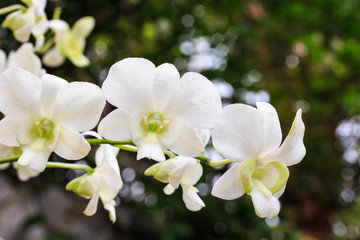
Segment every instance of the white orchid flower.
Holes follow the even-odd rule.
[[[282,136],[279,120],[276,110],[269,103],[257,103],[257,108],[241,104],[236,104],[230,105],[224,108],[221,118],[213,130],[213,144],[215,149],[227,159],[238,162],[231,167],[215,184],[212,190],[212,195],[224,199],[229,200],[237,198],[241,196],[245,193],[251,195],[256,214],[261,217],[273,218],[279,214],[280,206],[278,199],[283,193],[289,174],[287,166],[295,165],[302,160],[306,151],[303,142],[305,127],[301,117],[301,109],[298,110],[291,128],[288,135],[280,147]]]
[[[14,162],[13,165],[14,169],[16,169],[18,177],[21,181],[27,181],[31,178],[35,177],[39,175],[39,172],[32,170],[30,167],[26,166],[21,166]],[[0,158],[6,158],[20,155],[21,151],[20,147],[11,147],[1,144],[0,145]],[[2,163],[4,164],[0,164],[0,170],[8,168],[10,165],[10,163]]]
[[[177,157],[156,164],[149,168],[145,171],[145,175],[150,176],[154,176],[154,178],[164,183],[168,183],[168,185],[164,188],[164,192],[168,195],[172,194],[181,184],[183,191],[183,200],[187,208],[192,211],[197,211],[206,206],[197,194],[198,190],[194,186],[198,181],[202,175],[203,170],[201,165],[198,160],[190,157],[177,156]]]
[[[13,150],[14,148],[13,147],[9,147],[5,145],[1,144],[0,145],[0,158],[6,158],[12,156]],[[10,163],[3,163],[1,164],[0,165],[0,170],[2,170],[8,168],[10,165]]]
[[[73,191],[83,197],[91,199],[83,213],[90,216],[96,214],[99,197],[101,200],[105,209],[109,211],[110,221],[115,222],[116,220],[115,203],[114,199],[122,187],[123,183],[120,174],[120,169],[116,157],[120,149],[107,144],[105,144],[100,146],[96,152],[95,158],[97,167],[95,169],[93,173],[87,173],[80,177],[73,180],[67,184],[66,189],[70,191]]]
[[[34,171],[33,169],[28,166],[24,166],[17,164],[19,163],[14,162],[13,165],[14,168],[16,169],[18,178],[22,181],[27,181],[32,178],[37,177],[40,173],[38,171]]]
[[[46,74],[40,78],[20,68],[11,68],[0,74],[0,110],[5,116],[0,122],[0,143],[10,146],[20,146],[23,152],[18,160],[18,164],[24,166],[28,166],[35,171],[41,172],[45,169],[48,158],[53,151],[60,156],[66,159],[73,160],[79,159],[85,157],[90,150],[90,145],[79,132],[90,130],[96,125],[105,104],[105,100],[101,93],[100,88],[93,84],[81,82],[75,82],[69,83],[62,79],[52,75]]]
[[[55,33],[55,46],[48,51],[43,57],[44,64],[50,67],[56,67],[62,64],[67,57],[76,67],[84,67],[89,65],[91,63],[89,61],[83,53],[85,48],[86,42],[86,38],[91,32],[95,25],[95,21],[93,17],[87,16],[89,17],[84,17],[78,20],[71,29],[65,21],[61,20],[50,20],[50,27]]]
[[[3,27],[11,29],[16,40],[23,42],[28,42],[31,34],[35,37],[36,41],[36,45],[35,49],[38,50],[41,48],[44,42],[44,35],[48,28],[48,21],[45,12],[46,0],[26,0],[22,2],[27,3],[28,7],[25,11],[20,10],[13,12],[8,15],[7,16],[2,24]]]
[[[1,49],[0,52],[0,72],[4,71],[9,68],[14,67],[19,67],[30,72],[31,73],[39,77],[40,77],[47,72],[42,68],[41,60],[38,56],[34,54],[34,49],[32,44],[30,43],[24,43],[14,52],[10,52],[8,59],[6,59],[6,55]]]
[[[186,73],[181,77],[173,64],[163,64],[157,67],[150,61],[142,58],[127,58],[116,63],[110,68],[109,73],[103,84],[102,89],[104,96],[110,103],[118,108],[106,116],[100,123],[98,128],[101,135],[108,139],[120,141],[132,140],[138,148],[137,159],[150,158],[159,161],[165,161],[163,150],[169,149],[181,155],[192,157],[201,155],[204,150],[204,144],[197,129],[207,129],[212,128],[221,109],[221,100],[216,90],[210,81],[198,73]]]

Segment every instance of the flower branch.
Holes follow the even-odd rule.
[[[14,156],[5,158],[1,158],[0,160],[0,164],[7,163],[9,163],[14,162],[18,160],[20,156],[18,155]]]
[[[90,143],[88,144],[95,145],[104,144],[117,145],[117,147],[121,145],[130,145],[134,143],[131,140],[127,141],[114,141],[106,139],[85,139]]]
[[[83,164],[71,164],[67,163],[53,162],[49,162],[46,164],[46,168],[59,168],[75,170],[83,170],[87,172],[87,173],[91,173],[94,172],[94,169],[87,165]]]

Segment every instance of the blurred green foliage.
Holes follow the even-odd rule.
[[[203,197],[206,208],[196,213],[189,212],[184,206],[179,191],[169,197],[162,193],[162,184],[141,175],[150,162],[125,161],[127,155],[122,153],[120,157],[120,167],[136,169],[136,181],[144,183],[146,193],[154,193],[157,197],[156,204],[149,207],[141,201],[136,201],[122,196],[118,212],[119,217],[126,211],[127,223],[119,221],[110,228],[121,239],[264,239],[360,239],[359,185],[359,155],[353,152],[352,160],[342,156],[350,147],[358,152],[360,134],[354,130],[360,123],[354,120],[360,113],[360,2],[356,0],[271,1],[235,0],[221,1],[207,0],[199,2],[183,0],[101,0],[48,0],[47,13],[50,19],[56,6],[63,8],[61,18],[72,24],[82,16],[95,16],[96,26],[88,41],[86,53],[92,63],[89,68],[79,69],[67,62],[60,68],[46,70],[68,80],[90,81],[101,85],[111,64],[121,59],[134,56],[148,58],[157,65],[166,62],[174,63],[182,73],[190,70],[199,71],[210,79],[221,79],[231,84],[234,94],[223,99],[228,103],[241,102],[250,104],[257,100],[269,99],[278,111],[284,136],[290,128],[296,109],[301,107],[306,128],[305,141],[307,155],[299,165],[290,168],[290,179],[285,193],[280,199],[282,206],[279,223],[272,223],[256,217],[249,196],[234,201],[223,201],[207,195]],[[8,51],[19,46],[8,32],[2,28],[0,36],[0,47]],[[51,226],[45,240],[72,239],[64,230]],[[214,170],[204,166],[206,173],[201,181],[210,184],[214,175],[222,173],[225,169]],[[352,125],[339,134],[335,134],[339,124],[350,120]],[[48,171],[42,178],[53,180],[52,171]],[[19,1],[1,1],[0,7],[8,5]],[[347,138],[355,138],[351,146],[346,142]],[[101,217],[104,211],[99,208],[97,215]],[[58,179],[62,185],[66,184],[66,179]],[[40,222],[46,224],[46,220],[40,218]],[[350,171],[350,177],[343,172]],[[26,183],[35,185],[37,181]]]

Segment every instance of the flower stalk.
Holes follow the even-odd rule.
[[[0,159],[0,164],[7,163],[9,163],[17,161],[20,156],[21,155],[17,155],[15,156],[3,158]]]
[[[53,162],[49,162],[46,164],[46,168],[61,168],[75,170],[83,170],[87,172],[87,173],[91,173],[94,172],[94,169],[87,165],[83,164],[71,164],[67,163]]]
[[[46,168],[60,168],[76,170],[83,170],[87,172],[87,173],[91,173],[95,170],[94,169],[87,165],[83,164],[73,164],[67,163],[53,162],[49,162],[46,164]],[[18,156],[14,156],[0,159],[0,164],[7,163],[11,163],[16,161],[19,159],[20,155],[16,155]]]
[[[127,141],[114,141],[106,139],[86,139],[90,145],[108,144],[112,145],[116,145],[117,147],[121,145],[130,145],[134,143],[131,140]]]

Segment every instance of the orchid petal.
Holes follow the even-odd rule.
[[[25,25],[25,26],[15,30],[13,32],[14,37],[17,41],[22,42],[28,42],[30,37],[31,31],[32,26],[30,25]]]
[[[90,216],[94,215],[96,213],[99,199],[99,196],[100,186],[97,186],[86,208],[83,212],[85,215]]]
[[[110,204],[105,204],[104,207],[109,213],[109,217],[112,223],[114,223],[116,220],[116,213],[114,205],[113,205],[109,203]]]
[[[296,115],[291,128],[286,138],[280,148],[271,153],[267,156],[264,157],[264,161],[270,162],[274,161],[278,161],[286,165],[286,166],[290,166],[298,163],[304,158],[306,151],[303,141],[304,134],[305,128],[304,124],[301,118],[301,109],[299,109]]]
[[[35,171],[31,168],[27,166],[23,166],[16,163],[14,163],[14,168],[16,168],[17,172],[17,174],[18,178],[22,181],[27,181],[31,178],[37,177],[40,173],[37,171]]]
[[[35,120],[31,117],[25,116],[21,118],[21,122],[18,121],[18,124],[16,128],[16,138],[18,142],[22,145],[30,144],[34,142],[38,137],[38,135],[36,131],[34,131]]]
[[[38,172],[42,172],[45,170],[47,162],[51,153],[51,152],[46,149],[40,150],[42,151],[37,151],[37,149],[33,149],[33,147],[30,143],[29,145],[24,145],[22,148],[23,153],[22,154],[18,160],[18,164],[23,166],[27,166],[31,168],[34,171]]]
[[[84,157],[88,154],[91,149],[90,145],[81,134],[73,130],[65,128],[61,128],[60,131],[58,140],[54,150],[55,153],[59,155],[59,156],[69,160],[75,160],[80,159]]]
[[[89,59],[84,55],[82,53],[78,53],[72,56],[72,55],[67,56],[69,59],[75,66],[80,67],[85,67],[89,65],[90,63]]]
[[[32,0],[33,5],[38,16],[42,17],[46,16],[45,12],[44,12],[47,1],[48,0]]]
[[[103,84],[102,89],[104,95],[107,101],[108,101],[113,105],[123,110],[132,111],[136,108],[144,113],[142,114],[148,114],[152,112],[152,98],[151,91],[155,75],[155,67],[153,63],[148,60],[141,58],[126,58],[116,63],[110,68],[109,73]]]
[[[59,66],[64,63],[65,59],[65,57],[62,53],[60,49],[58,47],[54,47],[45,53],[45,54],[42,59],[44,65],[51,67],[55,67]]]
[[[183,128],[182,122],[178,119],[177,118],[170,121],[166,124],[165,125],[161,131],[157,134],[157,138],[162,145],[164,149],[167,149],[171,147],[176,141]]]
[[[213,188],[211,194],[216,197],[227,200],[230,200],[238,198],[242,196],[245,192],[245,190],[241,180],[240,173],[242,166],[242,164],[238,163],[236,163],[229,169],[218,179]]]
[[[131,139],[131,138],[128,125],[129,125],[129,117],[130,113],[121,109],[115,109],[115,110],[111,112],[106,116],[103,118],[99,124],[98,129],[99,134],[110,140],[119,141],[126,141]]]
[[[116,172],[119,177],[120,175],[120,174],[118,162],[116,157],[119,152],[120,149],[116,147],[114,147],[108,144],[102,144],[98,149],[95,154],[96,165],[98,166],[104,161],[106,161],[109,166]]]
[[[18,120],[14,118],[8,117],[7,116],[1,120],[0,123],[0,143],[6,145],[6,146],[15,147],[20,146],[18,142],[17,143],[16,133],[18,125]]]
[[[195,128],[212,128],[221,110],[221,100],[219,95],[213,84],[205,77],[200,74],[191,72],[183,75],[181,79],[176,93],[171,101],[169,101],[165,108],[163,114],[171,116],[177,115],[181,117],[185,125]]]
[[[256,214],[260,217],[264,218],[265,217],[269,218],[273,218],[277,216],[279,214],[280,208],[280,204],[277,198],[271,195],[270,196],[266,196],[263,192],[256,187],[253,187],[251,194],[252,200],[255,210]]]
[[[285,190],[286,186],[285,184],[279,191],[273,194],[274,197],[279,198],[281,197]]]
[[[13,149],[13,147],[5,146],[7,145],[0,144],[0,158],[5,158],[9,156]],[[0,166],[0,169],[4,169],[5,168],[1,168]],[[2,165],[3,166],[6,164]]]
[[[48,117],[50,118],[53,114],[55,102],[61,88],[67,85],[68,83],[67,81],[61,78],[49,74],[45,74],[41,79],[42,86],[41,99],[41,107],[43,116]]]
[[[123,186],[123,184],[122,180],[120,176],[116,171],[115,169],[110,168],[103,176],[103,181],[106,188],[102,188],[101,190],[101,194],[102,198],[108,202],[113,199],[115,198],[119,191]]]
[[[264,145],[262,150],[259,156],[261,157],[279,148],[282,138],[282,134],[279,119],[276,111],[274,107],[268,103],[264,102],[258,102],[257,104],[256,102],[257,109],[261,116],[263,121],[264,135]]]
[[[198,135],[202,141],[204,148],[209,143],[210,139],[211,133],[209,129],[195,129]]]
[[[147,158],[152,159],[158,161],[165,161],[165,157],[163,151],[164,151],[162,147],[158,144],[154,143],[144,143],[139,146],[138,147],[137,160],[144,159],[142,158]]]
[[[262,127],[262,119],[256,108],[242,104],[233,104],[225,107],[219,120],[213,130],[213,144],[215,149],[226,158],[232,160],[241,161],[258,158],[260,152],[263,148],[264,142],[264,135]]]
[[[102,176],[102,183],[101,185],[99,194],[101,199],[103,203],[107,203],[112,201],[117,195],[120,189],[121,188],[119,184],[118,177],[114,171],[112,170],[114,169],[110,169],[110,171],[106,171],[106,173],[103,173]],[[110,181],[113,180],[116,182],[110,182],[110,185],[108,185],[109,181]],[[104,177],[108,177],[106,182],[104,179]]]
[[[16,20],[19,16],[23,14],[23,11],[22,10],[18,10],[16,11],[15,11],[7,15],[5,19],[2,23],[2,27],[7,28],[12,28],[12,27],[16,21]]]
[[[109,145],[101,145],[96,152],[96,162],[97,166],[94,174],[101,175],[102,181],[103,183],[100,190],[100,196],[104,202],[109,202],[117,195],[118,191],[122,188],[123,184],[120,174],[119,166],[116,157],[113,153],[112,149],[113,147]]]
[[[201,165],[197,160],[193,158],[189,158],[181,157],[179,156],[178,158],[188,159],[188,163],[185,171],[182,176],[181,181],[181,185],[187,186],[191,186],[196,184],[199,180],[201,177],[203,173],[203,170]]]
[[[72,34],[78,38],[86,38],[90,34],[93,29],[95,25],[95,20],[93,17],[89,16],[81,18],[73,25],[73,26],[71,30]]]
[[[131,139],[137,146],[142,143],[147,136],[148,135],[142,114],[140,112],[136,111],[134,111],[134,112],[130,114],[128,122],[128,128],[130,133]],[[157,137],[155,137],[154,142],[154,143],[158,143]]]
[[[33,45],[30,43],[25,43],[21,45],[21,47],[14,53],[15,52],[10,53],[8,61],[8,68],[15,67],[19,67],[30,72],[37,76],[40,76],[42,67],[41,62],[41,60],[34,53]]]
[[[206,206],[205,205],[204,203],[198,195],[197,193],[197,189],[196,188],[191,186],[192,187],[183,187],[183,196],[182,194],[183,200],[187,208],[188,209],[192,211],[198,211],[202,208]]]
[[[56,32],[56,33],[60,32],[64,32],[69,31],[70,27],[69,26],[65,21],[58,19],[53,19],[55,20],[50,20],[49,23],[50,28]]]
[[[180,134],[174,143],[171,145],[170,150],[180,155],[186,156],[189,157],[194,157],[198,156],[202,154],[205,146],[203,141],[200,137],[197,130],[196,129],[183,126],[183,127]],[[206,141],[206,139],[203,140]],[[206,137],[208,136],[203,136]]]
[[[167,103],[173,96],[174,95],[177,88],[177,84],[178,84],[180,80],[180,76],[178,71],[177,70],[174,65],[166,63],[156,67],[155,72],[155,77],[153,85],[153,90],[152,88],[154,98],[155,106],[155,111],[162,112],[163,109]]]
[[[20,117],[24,115],[29,115],[35,118],[39,118],[41,116],[40,112],[39,105],[41,90],[41,82],[39,78],[32,74],[27,71],[17,67],[15,67],[7,70],[0,74],[0,111],[7,115],[15,117]]]
[[[48,29],[49,25],[49,23],[46,18],[42,18],[37,24],[32,27],[32,31],[31,31],[33,35],[37,38],[41,37],[40,36],[44,37],[43,36]],[[37,47],[41,47],[42,45],[43,44],[39,45],[37,44],[36,43]]]
[[[171,184],[167,184],[164,188],[163,190],[166,195],[170,195],[175,191],[175,187]]]
[[[88,130],[96,126],[105,105],[105,100],[101,93],[99,87],[94,84],[83,82],[73,82],[63,87],[60,90],[55,102],[52,120],[57,123],[62,125],[61,126],[69,128],[80,132]]]
[[[180,156],[177,157],[172,159],[167,160],[164,165],[163,170],[165,170],[167,165],[166,163],[170,163],[169,165],[171,164],[172,169],[169,168],[168,172],[166,175],[166,177],[168,181],[174,188],[178,188],[181,183],[182,178],[188,166],[189,160],[188,158]]]

